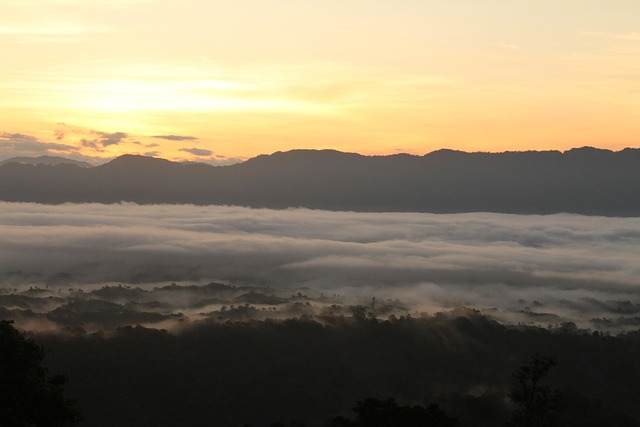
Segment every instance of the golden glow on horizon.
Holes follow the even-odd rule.
[[[171,158],[221,162],[295,148],[329,148],[366,154],[425,153],[442,148],[482,151],[565,149],[586,145],[614,149],[640,146],[640,23],[640,2],[628,0],[606,4],[598,0],[510,3],[498,0],[456,0],[448,3],[412,0],[400,2],[279,0],[268,4],[251,0],[201,2],[194,0],[84,0],[0,0],[0,53],[4,58],[0,76],[0,157],[52,154],[105,159],[128,152]]]
[[[188,112],[208,112],[223,111],[228,112],[248,110],[293,109],[302,108],[302,105],[297,105],[273,99],[262,99],[224,94],[224,89],[240,86],[229,82],[209,81],[178,83],[131,81],[103,81],[74,90],[75,95],[70,98],[70,107],[100,113],[114,113],[149,112],[164,111],[177,113]]]

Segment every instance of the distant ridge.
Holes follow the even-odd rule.
[[[37,165],[38,164],[50,165],[67,164],[73,164],[85,168],[94,166],[86,162],[74,160],[62,157],[54,156],[40,156],[38,157],[15,157],[1,161],[0,162],[0,166],[9,163],[16,163]]]
[[[367,156],[330,150],[296,150],[259,156],[238,164],[216,167],[205,164],[182,164],[162,159],[130,155],[121,156],[108,163],[91,168],[40,166],[10,163],[0,166],[0,200],[48,203],[77,202],[112,202],[220,204],[275,208],[302,207],[317,209],[365,211],[408,211],[448,213],[481,211],[526,214],[544,214],[566,212],[593,215],[640,216],[640,150],[628,148],[618,152],[584,147],[565,151],[537,151],[494,153],[471,153],[449,150],[441,150],[422,156],[403,154],[384,156]]]

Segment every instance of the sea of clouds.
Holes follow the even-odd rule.
[[[51,205],[0,202],[0,288],[13,288],[38,285],[50,287],[89,287],[106,283],[145,284],[174,282],[203,283],[215,281],[245,285],[338,292],[357,302],[373,297],[398,299],[425,310],[464,305],[499,312],[505,319],[511,313],[533,313],[543,322],[546,314],[579,321],[600,316],[612,318],[618,313],[632,319],[640,317],[640,218],[595,217],[565,214],[547,215],[387,213],[334,212],[302,209],[276,210],[221,206],[104,204],[77,204]]]

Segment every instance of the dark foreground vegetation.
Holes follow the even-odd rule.
[[[51,375],[42,364],[45,354],[44,349],[33,340],[33,338],[16,330],[11,321],[3,320],[0,323],[0,426],[6,427],[39,426],[60,427],[76,425],[83,418],[76,406],[76,402],[65,395],[64,386],[66,379],[62,374]]]
[[[573,329],[504,326],[473,310],[459,310],[417,318],[405,316],[381,320],[354,312],[354,316],[332,315],[284,320],[199,321],[178,333],[132,326],[120,327],[112,333],[90,333],[71,329],[53,334],[40,334],[35,337],[47,350],[46,364],[49,371],[68,375],[67,392],[76,399],[86,426],[393,426],[544,426],[640,426],[640,331],[613,336]]]

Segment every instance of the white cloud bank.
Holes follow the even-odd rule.
[[[0,283],[4,286],[45,283],[61,286],[119,282],[124,283],[226,280],[236,283],[298,288],[305,286],[320,290],[337,290],[357,294],[428,300],[444,305],[464,304],[487,307],[515,307],[542,301],[541,307],[562,306],[564,310],[582,310],[599,302],[625,299],[637,304],[640,299],[640,218],[612,218],[571,215],[529,216],[481,213],[443,215],[416,213],[365,213],[317,211],[303,209],[275,210],[212,206],[70,204],[57,206],[0,202]]]

